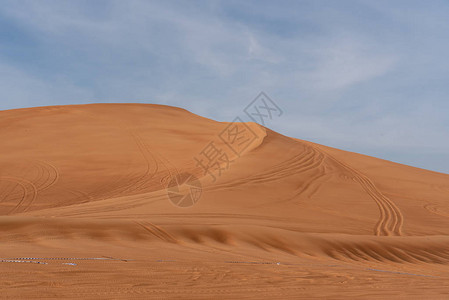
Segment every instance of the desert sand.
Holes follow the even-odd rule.
[[[138,104],[93,104],[22,109],[0,111],[0,261],[0,298],[7,298],[168,299],[258,299],[367,298],[449,299],[449,175],[416,168],[284,136],[254,123],[233,124],[213,121],[176,107]],[[215,168],[204,169],[206,154],[219,160]],[[232,136],[231,126],[236,126],[245,131],[240,137]]]

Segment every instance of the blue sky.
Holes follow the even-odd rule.
[[[183,107],[195,113],[221,121],[228,121],[243,115],[243,109],[260,91],[264,91],[284,110],[284,114],[270,123],[268,127],[287,135],[432,170],[449,173],[449,58],[449,1],[381,1],[318,0],[302,1],[101,1],[46,1],[0,0],[0,109],[50,105],[109,102],[135,102],[164,104]]]

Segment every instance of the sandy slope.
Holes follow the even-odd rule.
[[[238,124],[252,140],[234,153],[225,129],[233,124],[217,122],[197,116],[179,108],[154,105],[109,104],[97,105],[33,108],[0,112],[0,229],[1,255],[0,297],[59,298],[63,296],[91,298],[275,298],[327,297],[334,299],[349,297],[377,298],[390,296],[449,298],[449,269],[449,175],[423,170],[283,136],[253,123]],[[201,197],[193,206],[179,208],[170,201],[167,188],[180,173],[196,176],[202,186]],[[195,160],[211,141],[232,162],[228,165],[221,159],[223,171],[206,174]],[[180,196],[188,195],[190,185],[181,185]]]

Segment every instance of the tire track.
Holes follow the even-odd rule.
[[[37,189],[39,192],[47,189],[51,187],[57,183],[59,179],[60,175],[58,170],[54,165],[44,161],[38,161],[35,162],[39,167],[42,171],[42,173],[41,177],[35,180],[38,182],[44,176],[43,174],[46,173],[47,175],[43,183],[42,183],[38,185],[36,184]]]
[[[96,189],[94,192],[87,194],[91,200],[102,200],[120,196],[123,190],[127,188],[131,185],[133,180],[129,178],[133,176],[129,173],[125,175],[125,172],[120,172],[120,174],[116,180],[109,184],[104,185],[100,188]],[[128,162],[126,170],[131,170],[130,162]]]
[[[16,208],[19,204],[23,202],[26,197],[28,196],[28,192],[24,184],[22,184],[15,179],[14,178],[6,177],[0,177],[0,181],[5,181],[14,183],[16,185],[12,187],[14,188],[10,188],[10,193],[5,193],[5,197],[2,199],[2,203],[4,202],[8,203],[10,201],[3,201],[8,199],[8,196],[11,192],[11,194],[15,191],[17,187],[20,187],[22,192],[19,198],[18,204],[10,211],[5,215],[7,215],[11,214]],[[16,197],[14,197],[10,200],[14,201]]]
[[[404,217],[399,208],[395,204],[395,203],[383,194],[368,177],[357,170],[351,167],[327,153],[324,154],[344,169],[353,175],[353,179],[360,184],[367,193],[376,203],[379,209],[380,217],[374,228],[374,234],[377,236],[402,236],[402,229],[404,221]]]
[[[56,167],[49,163],[38,160],[30,161],[30,164],[35,166],[37,170],[37,177],[31,180],[15,177],[2,177],[1,179],[13,182],[20,186],[24,192],[23,197],[19,201],[14,209],[7,214],[19,213],[20,208],[24,208],[20,212],[24,212],[28,211],[37,198],[39,193],[55,185],[59,179],[59,173]],[[26,176],[24,177],[29,177],[31,171],[29,170],[21,175]]]
[[[164,230],[157,226],[149,222],[145,221],[135,221],[135,223],[143,228],[148,232],[163,241],[173,243],[177,243],[177,240],[172,236]]]
[[[158,171],[159,168],[157,160],[153,154],[148,148],[148,147],[139,135],[131,133],[141,154],[145,161],[146,167],[144,174],[139,177],[132,185],[125,188],[120,194],[131,193],[137,192],[142,190],[146,183],[152,179]]]
[[[89,195],[90,199],[102,200],[124,196],[129,196],[145,190],[145,186],[155,175],[159,170],[158,162],[152,152],[139,135],[129,132],[130,135],[136,144],[138,149],[145,161],[145,168],[144,173],[138,176],[137,179],[133,179],[133,175],[121,172],[121,176],[114,182],[106,185],[99,189]]]
[[[10,215],[18,212],[19,209],[25,206],[25,208],[20,212],[26,212],[35,200],[37,196],[38,191],[35,185],[31,182],[27,180],[13,177],[0,177],[0,181],[2,180],[12,182],[16,184],[21,187],[23,191],[23,195],[15,206],[11,211],[6,214]]]
[[[60,187],[60,189],[71,194],[75,196],[75,200],[78,204],[81,199],[83,200],[82,204],[83,203],[89,202],[93,200],[89,194],[83,192],[78,190],[74,190],[66,187]]]
[[[100,214],[100,216],[96,216],[96,218],[128,218],[121,215],[124,210],[131,209],[144,206],[154,202],[162,201],[166,201],[166,193],[161,191],[156,191],[159,193],[148,195],[149,194],[126,196],[126,201],[117,202],[117,200],[124,196],[93,201],[86,203],[80,203],[62,207],[63,208],[58,208],[58,216],[71,217],[82,217],[86,215],[96,215]],[[40,210],[45,215],[52,212],[52,208],[48,210]],[[137,217],[141,217],[148,214],[142,212],[141,214],[136,214]],[[120,212],[116,214],[105,215],[105,213],[112,213],[114,212]]]
[[[162,177],[161,176],[160,182],[162,183],[166,182],[166,183],[170,182],[170,180],[176,176],[180,175],[181,172],[179,172],[178,168],[169,160],[165,157],[158,153],[155,153],[159,156],[159,160],[162,165],[168,173],[169,174]],[[166,188],[166,185],[163,185],[163,188]],[[170,167],[168,166],[169,164],[170,166]],[[175,174],[172,173],[177,173]],[[164,161],[165,159],[165,163]]]
[[[308,196],[309,199],[319,190],[320,186],[321,185],[317,182],[320,181],[318,180],[325,177],[329,174],[326,174],[324,170],[320,169],[318,175],[311,177],[310,178],[295,196],[296,197],[300,195],[304,194],[308,191],[311,190],[311,191]],[[312,186],[316,184],[318,183],[319,184],[312,190]]]
[[[306,189],[304,192],[305,192],[309,190],[311,191],[308,194],[308,198],[310,199],[321,189],[322,185],[322,183],[329,180],[328,178],[332,176],[331,175],[327,170],[326,166],[323,166],[323,170],[321,175],[319,176],[312,182],[310,184]],[[318,179],[321,179],[321,182],[319,183],[318,184]]]
[[[256,184],[279,180],[292,175],[305,172],[313,169],[320,168],[323,162],[324,156],[316,151],[312,148],[308,147],[306,153],[302,153],[294,156],[278,164],[273,166],[266,170],[261,172],[244,178],[232,180],[222,184],[214,185],[210,187],[202,188],[206,190],[218,190],[246,184]]]

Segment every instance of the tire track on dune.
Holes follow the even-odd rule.
[[[8,185],[5,187],[1,186],[0,193],[0,203],[5,202],[6,202],[11,195],[14,196],[17,185]],[[8,180],[3,180],[6,182],[11,182]],[[1,178],[0,180],[1,182]]]
[[[47,189],[53,186],[58,182],[60,175],[58,170],[53,164],[43,161],[38,160],[40,161],[35,161],[36,165],[38,165],[42,172],[42,174],[36,181],[38,182],[41,178],[45,176],[46,177],[43,183],[42,183],[38,185],[36,184],[37,189],[39,192]],[[46,173],[46,176],[44,175],[43,174]]]
[[[51,163],[41,160],[33,161],[37,167],[38,166],[40,176],[35,180],[38,193],[48,189],[56,185],[60,178],[60,173],[57,167]],[[70,188],[66,187],[57,187],[75,196],[76,200],[82,199],[86,202],[91,201],[92,197],[87,193],[78,190],[74,190]],[[41,183],[42,178],[46,178]]]
[[[371,197],[375,200],[379,207],[382,207],[384,211],[384,218],[381,218],[376,225],[375,230],[376,235],[395,235],[399,236],[402,235],[402,227],[404,222],[402,213],[396,205],[387,197],[381,193],[370,179],[359,172],[353,169],[354,173],[357,174],[356,180],[358,181]]]
[[[324,165],[325,155],[314,148],[310,147],[313,151],[315,160],[319,163],[314,167],[318,173],[314,176],[310,176],[310,178],[304,182],[301,186],[297,188],[298,192],[296,192],[294,196],[290,198],[283,202],[289,201],[299,196],[304,194],[308,191],[315,185],[317,185],[308,196],[309,200],[313,194],[317,192],[321,186],[322,182],[319,182],[319,179],[324,178],[328,175],[326,172],[326,168]]]
[[[243,178],[233,180],[223,184],[215,185],[214,188],[215,189],[230,187],[237,185],[241,185],[249,183],[262,183],[284,178],[286,175],[290,174],[292,170],[303,167],[307,167],[313,165],[312,159],[314,155],[311,153],[297,155],[291,158],[260,172]]]
[[[8,215],[10,214],[16,209],[17,205],[20,205],[28,195],[28,192],[26,186],[15,179],[10,177],[0,177],[0,181],[3,181],[10,182],[14,183],[13,187],[9,189],[9,192],[5,193],[5,197],[1,200],[2,204],[4,202],[8,203],[10,201],[3,201],[8,199],[8,195],[12,194],[16,189],[18,187],[20,187],[21,191],[22,191],[19,197],[19,199],[18,203],[12,210],[5,214]],[[12,200],[16,199],[14,198],[14,196]]]
[[[145,169],[144,173],[137,178],[137,180],[133,181],[129,185],[116,189],[113,195],[115,197],[122,195],[128,195],[145,190],[145,186],[148,182],[152,180],[157,173],[159,169],[159,165],[157,159],[149,148],[145,143],[140,136],[134,133],[130,133],[134,140],[136,144],[138,149],[142,156],[145,162]]]
[[[351,167],[327,153],[322,152],[324,154],[352,175],[354,180],[359,183],[366,192],[376,203],[379,209],[380,217],[374,228],[374,234],[377,236],[402,236],[402,229],[404,221],[404,216],[396,204],[382,193],[369,178],[356,169]],[[315,148],[317,146],[311,146]],[[321,151],[318,148],[317,151]]]
[[[91,200],[102,200],[120,196],[122,190],[127,188],[132,184],[133,180],[129,179],[132,177],[131,173],[125,174],[125,171],[122,171],[116,180],[108,184],[103,185],[102,187],[95,190],[95,191],[88,194]],[[125,170],[127,171],[131,169],[129,161]],[[129,180],[128,184],[125,179]]]
[[[305,193],[306,191],[310,191],[309,192],[307,197],[310,199],[321,189],[323,182],[324,182],[328,181],[331,176],[331,174],[327,171],[327,167],[323,165],[322,173],[314,178],[311,182],[307,185],[302,193]]]
[[[150,181],[158,171],[159,168],[157,160],[152,152],[145,143],[140,136],[128,130],[129,135],[131,136],[145,162],[145,168],[144,173],[138,176],[137,179],[133,179],[134,176],[129,172],[130,168],[128,163],[128,174],[121,172],[119,178],[113,182],[102,187],[89,195],[91,199],[103,200],[111,198],[115,198],[123,196],[129,196],[145,189],[145,184]]]
[[[33,161],[25,159],[17,162],[11,162],[13,166],[7,167],[2,166],[2,170],[6,170],[4,176],[0,176],[0,178],[6,179],[4,181],[12,182],[16,183],[17,185],[9,185],[1,191],[0,196],[2,196],[0,200],[2,202],[12,195],[17,186],[18,185],[17,182],[24,178],[29,181],[34,183],[36,181],[28,178],[32,176],[30,166]],[[41,170],[37,167],[37,173],[39,179]]]
[[[131,192],[143,192],[146,190],[151,189],[148,191],[152,192],[165,189],[166,187],[163,183],[170,181],[170,179],[181,173],[179,171],[173,163],[164,156],[156,151],[151,149],[148,145],[139,135],[134,133],[129,133],[134,137],[136,144],[145,160],[147,166],[147,170],[143,176],[136,182],[134,182],[134,188]],[[155,175],[164,171],[168,174],[166,174],[160,178],[155,178]],[[153,183],[160,188],[152,189],[156,186],[145,187],[149,183]],[[120,194],[130,193],[130,190],[125,190]]]
[[[178,176],[181,174],[175,164],[174,164],[169,160],[165,157],[157,153],[157,154],[160,158],[160,162],[165,169],[168,173],[168,174],[162,177],[161,177],[160,181],[164,189],[167,186],[163,184],[165,183],[167,183],[172,179],[176,177],[174,176]],[[171,168],[168,166],[166,165],[170,165],[172,167]],[[172,172],[175,173],[177,174],[172,174]],[[166,162],[166,163],[163,161],[164,159]]]
[[[154,224],[147,221],[134,221],[134,223],[135,223],[144,229],[151,234],[165,242],[176,243],[177,243],[177,241],[174,237],[164,230],[158,226]]]
[[[64,187],[60,187],[60,189],[71,194],[75,196],[75,200],[77,203],[78,205],[80,199],[81,199],[85,200],[81,203],[84,203],[89,202],[93,200],[91,196],[88,194],[79,190],[74,190],[70,188]]]
[[[304,194],[310,190],[309,194],[307,197],[308,199],[312,198],[313,195],[317,193],[320,187],[323,180],[320,182],[320,179],[325,178],[327,175],[324,169],[319,169],[319,171],[318,175],[312,177],[308,180],[305,183],[299,190],[292,199]],[[315,187],[313,186],[316,184],[318,185]],[[314,187],[312,191],[312,187]]]
[[[242,178],[233,180],[220,184],[205,188],[205,190],[219,190],[233,187],[248,184],[262,184],[264,183],[282,179],[297,174],[307,172],[307,171],[320,168],[323,162],[324,156],[311,147],[307,147],[307,150],[303,153],[294,156],[259,173]]]
[[[137,180],[128,180],[131,182],[124,186],[117,188],[110,192],[108,197],[103,197],[103,199],[115,198],[125,196],[130,196],[137,195],[140,193],[154,192],[167,189],[165,183],[180,173],[174,164],[170,162],[167,158],[156,151],[152,150],[144,140],[137,134],[129,130],[129,136],[132,136],[137,146],[137,147],[145,161],[146,167],[144,174],[140,176]],[[154,177],[159,173],[165,173],[165,175],[158,177]]]
[[[2,180],[14,183],[17,186],[12,185],[12,190],[8,191],[4,190],[1,193],[5,196],[1,198],[3,203],[14,190],[18,186],[21,188],[22,192],[16,205],[12,210],[7,213],[8,215],[20,212],[24,212],[28,211],[37,198],[38,193],[51,187],[59,180],[59,173],[54,166],[45,162],[37,160],[29,160],[27,163],[28,168],[21,173],[21,177],[11,176],[6,176],[0,177],[0,180]],[[33,168],[37,171],[33,179],[24,179],[31,177]],[[14,202],[14,197],[12,201]]]
[[[101,218],[105,219],[109,218],[129,218],[132,216],[142,217],[142,215],[148,215],[144,212],[132,214],[130,213],[125,217],[123,217],[123,211],[126,210],[148,205],[154,202],[161,202],[166,201],[166,193],[162,190],[153,192],[126,196],[122,196],[92,201],[85,203],[78,203],[65,206],[54,209],[54,208],[39,211],[41,215],[47,215],[56,213],[62,217],[84,217],[88,215],[95,218]],[[114,214],[113,212],[119,212]]]
[[[164,183],[169,181],[173,178],[180,175],[181,173],[178,169],[175,164],[174,164],[168,159],[167,158],[156,151],[151,151],[146,143],[143,143],[144,146],[147,152],[151,154],[155,161],[157,165],[157,169],[154,174],[155,175],[159,172],[160,172],[164,171],[159,167],[159,163],[167,173],[166,175],[160,177],[158,181],[157,181],[160,186],[160,187],[161,188],[156,190],[166,189],[166,185]]]
[[[21,210],[23,211],[21,212],[26,212],[35,200],[36,200],[38,191],[35,185],[31,182],[27,180],[13,177],[0,177],[0,181],[8,181],[16,184],[22,188],[23,192],[22,196],[18,202],[11,211],[6,214],[10,215],[18,212],[19,209],[25,206],[25,208]]]
[[[40,164],[37,163],[37,161],[30,161],[30,163],[32,166],[32,167],[36,169],[37,173],[35,177],[31,180],[36,186],[40,186],[41,184],[40,180],[44,179],[44,181],[48,180],[45,178],[45,172]]]

